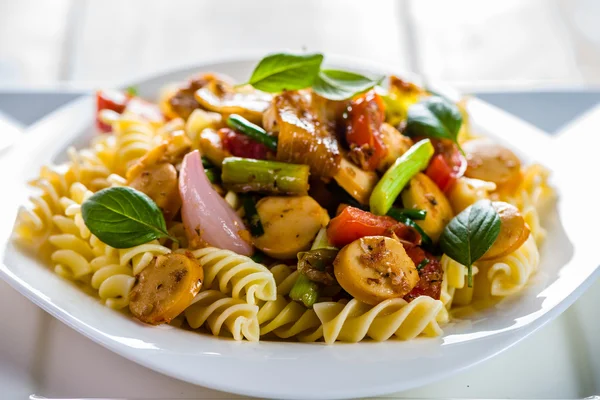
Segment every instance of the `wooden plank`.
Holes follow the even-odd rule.
[[[84,14],[80,42],[76,47],[73,80],[108,83],[182,65],[187,65],[242,50],[260,50],[303,49],[354,56],[392,64],[404,70],[409,63],[397,2],[393,0],[383,0],[367,4],[360,0],[295,0],[287,1],[271,0],[249,1],[240,0],[198,1],[181,0],[169,1],[132,0],[125,2],[117,0],[89,1]]]

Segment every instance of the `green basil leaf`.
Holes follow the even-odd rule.
[[[424,99],[408,108],[407,123],[405,132],[409,136],[422,136],[441,139],[449,139],[456,143],[458,133],[462,123],[462,115],[456,105],[441,97],[437,96],[432,96]]]
[[[456,261],[468,267],[470,272],[472,264],[484,255],[494,243],[498,236],[501,228],[501,219],[489,200],[481,200],[476,203],[468,207],[450,221],[444,229],[440,237],[440,246],[444,253]],[[469,281],[471,281],[471,274],[469,274]]]
[[[384,78],[384,76],[379,76],[375,78],[370,78],[356,73],[338,70],[321,70],[318,75],[313,84],[313,90],[321,96],[331,100],[342,100],[347,99],[359,93],[367,91],[380,83]]]
[[[127,248],[139,245],[161,237],[169,237],[162,212],[152,199],[143,193],[128,187],[115,187],[101,190],[93,195],[82,204],[82,215],[85,223],[89,230],[103,242],[115,248]]]
[[[248,83],[257,89],[267,92],[280,92],[284,90],[296,90],[310,87],[313,83],[319,71],[323,58],[323,54],[310,54],[302,55],[282,53],[270,55],[262,59],[253,71]]]

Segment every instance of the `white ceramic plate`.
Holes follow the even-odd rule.
[[[554,212],[545,217],[544,223],[549,232],[544,246],[540,271],[524,291],[475,316],[470,322],[447,326],[442,338],[335,345],[271,342],[249,343],[228,340],[181,330],[167,326],[150,327],[109,309],[53,273],[50,269],[13,246],[8,240],[18,205],[26,199],[26,180],[34,176],[42,164],[64,160],[64,151],[69,145],[84,146],[93,133],[94,107],[93,98],[84,98],[64,107],[35,125],[0,163],[3,181],[0,212],[0,273],[6,281],[49,313],[108,349],[147,367],[179,379],[219,390],[261,397],[307,399],[357,397],[385,394],[424,385],[472,366],[508,348],[564,311],[600,274],[600,258],[596,237],[588,232],[600,225],[600,214],[593,203],[598,197],[594,185],[584,183],[585,173],[592,173],[595,146],[585,145],[587,137],[551,139],[530,125],[478,100],[472,100],[469,107],[473,123],[478,131],[510,145],[525,159],[542,162],[553,171],[553,181],[560,199]],[[259,56],[241,60],[216,62],[158,76],[137,83],[143,96],[154,97],[162,85],[185,78],[198,71],[219,71],[240,80],[246,79]],[[391,68],[338,57],[327,57],[330,65],[354,70],[405,75]]]

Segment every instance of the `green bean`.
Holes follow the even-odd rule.
[[[277,151],[277,138],[271,136],[262,128],[257,125],[252,123],[241,116],[236,114],[233,114],[228,117],[227,122],[228,126],[246,135],[256,141],[263,144],[273,151]]]
[[[314,304],[318,298],[319,292],[319,285],[315,282],[311,281],[307,276],[303,274],[299,274],[297,279],[289,294],[290,298],[293,300],[302,302],[306,307],[311,308]]]
[[[307,193],[309,186],[309,167],[305,165],[292,164],[280,162],[250,159],[235,157],[228,157],[224,159],[222,166],[222,181],[225,188],[237,192],[249,192],[253,191],[271,194],[294,194],[298,195]]]
[[[399,194],[412,177],[420,171],[426,168],[430,159],[434,153],[434,148],[429,139],[424,139],[412,146],[409,150],[396,160],[394,164],[389,168],[377,184],[370,196],[370,208],[371,212],[377,215],[386,215]]]

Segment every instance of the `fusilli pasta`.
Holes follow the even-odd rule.
[[[277,294],[275,281],[271,272],[264,266],[255,262],[248,257],[237,254],[231,251],[209,247],[201,249],[192,252],[204,269],[204,284],[206,288],[217,288],[222,292],[236,299],[241,299],[250,304],[256,304],[257,300],[275,300]]]
[[[395,336],[402,340],[409,340],[421,335],[432,337],[442,335],[442,330],[437,321],[438,314],[444,306],[442,302],[427,296],[421,296],[408,303],[401,298],[388,299],[375,306],[371,306],[354,299],[346,304],[339,302],[324,302],[315,304],[314,309],[323,326],[323,334],[326,343],[332,343],[336,341],[357,342],[362,340],[367,336],[377,341],[383,341]]]
[[[243,340],[244,338],[250,341],[259,341],[260,331],[257,315],[258,311],[258,306],[249,304],[241,300],[229,297],[217,290],[204,290],[199,293],[194,300],[193,304],[185,310],[185,315],[187,322],[194,330],[205,324],[215,337],[224,334],[230,334],[236,340]]]

